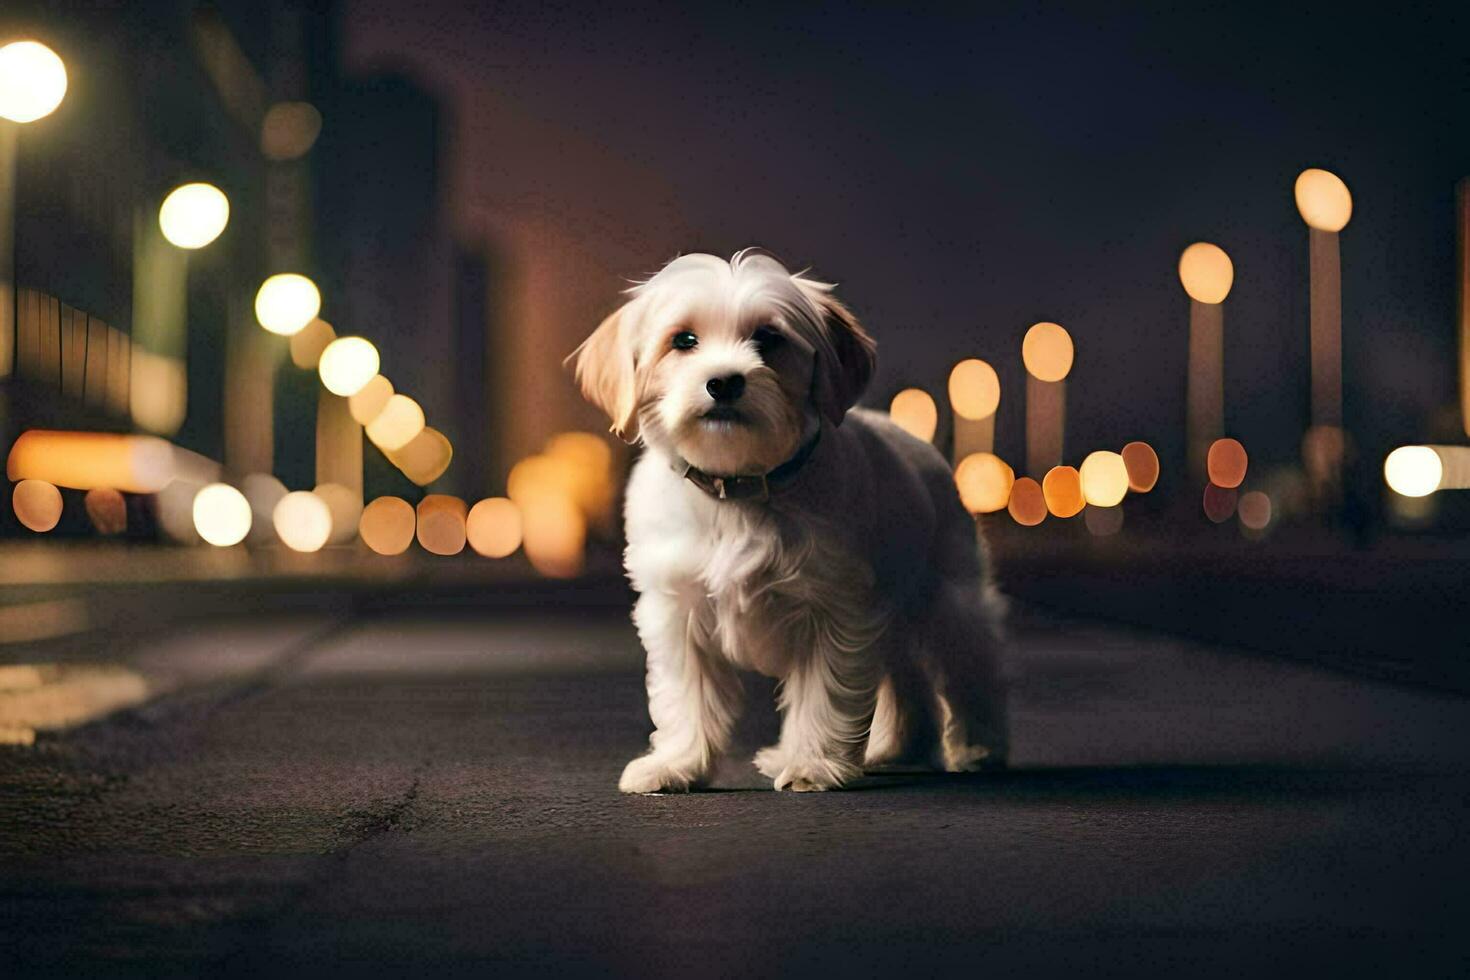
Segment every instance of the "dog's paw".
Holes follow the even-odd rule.
[[[1003,752],[996,752],[986,745],[972,744],[945,745],[943,755],[943,764],[946,771],[951,773],[974,772],[1005,767],[1005,756]]]
[[[695,781],[694,774],[655,755],[644,755],[633,760],[625,767],[618,784],[620,792],[631,794],[643,794],[663,792],[687,792]]]
[[[840,788],[852,779],[860,775],[860,769],[846,761],[827,759],[795,760],[786,765],[773,777],[774,787],[777,791],[789,789],[794,792],[815,792]]]

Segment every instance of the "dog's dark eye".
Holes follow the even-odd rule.
[[[770,326],[763,326],[756,329],[751,338],[760,353],[764,355],[780,346],[785,340],[784,336],[776,329]]]
[[[673,335],[672,340],[672,347],[677,350],[688,350],[694,348],[698,343],[698,339],[696,335],[689,331],[680,331]]]

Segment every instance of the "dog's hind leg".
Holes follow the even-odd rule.
[[[930,683],[919,664],[917,651],[912,640],[895,651],[880,689],[864,760],[865,769],[893,765],[932,766],[938,759],[939,734],[935,713],[936,706]]]
[[[1004,601],[994,588],[974,578],[941,583],[936,593],[925,633],[926,665],[938,704],[943,766],[948,771],[963,771],[1005,764],[1009,746],[1007,696],[1002,659],[1003,649],[1002,624]]]

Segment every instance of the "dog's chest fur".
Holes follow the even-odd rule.
[[[694,610],[693,626],[705,647],[744,668],[780,678],[788,673],[794,660],[820,641],[855,650],[869,646],[887,624],[887,611],[874,595],[872,568],[842,545],[835,534],[807,519],[787,519],[770,506],[713,501],[682,480],[657,474],[659,513],[629,513],[628,569],[639,591],[654,587],[687,595]],[[634,485],[643,482],[635,472]]]

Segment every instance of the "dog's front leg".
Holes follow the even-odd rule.
[[[817,642],[782,681],[781,705],[784,715],[779,743],[756,754],[756,768],[772,779],[776,790],[817,791],[838,788],[861,774],[866,739],[871,726],[881,674],[881,659],[873,649],[845,650],[832,642]]]
[[[700,619],[702,597],[648,592],[639,598],[633,617],[646,650],[649,711],[654,727],[648,753],[629,762],[620,778],[619,789],[627,794],[687,790],[702,783],[708,777],[719,755],[726,748],[739,704],[740,680],[729,664],[707,648],[705,634]]]

